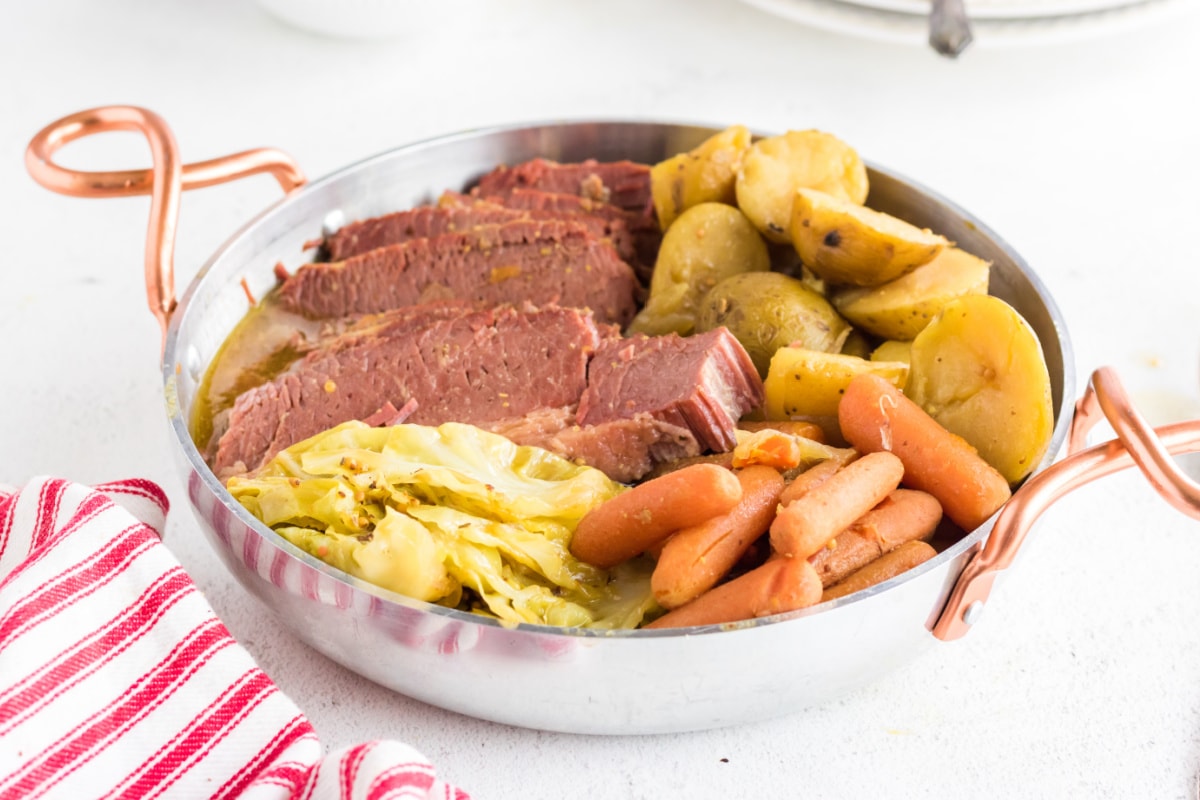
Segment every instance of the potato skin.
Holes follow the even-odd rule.
[[[630,324],[629,331],[658,336],[672,332],[687,336],[695,330],[697,311],[702,299],[709,290],[728,277],[749,272],[766,272],[770,267],[770,259],[766,244],[748,219],[737,208],[719,203],[702,203],[685,211],[664,235],[655,265],[647,303]]]
[[[855,150],[833,135],[817,130],[793,131],[760,140],[746,150],[736,182],[736,199],[739,207],[770,242],[788,243],[792,242],[791,226],[793,196],[798,188],[812,188],[857,204],[864,203],[868,193],[868,178],[865,166]]]
[[[990,263],[954,247],[949,247],[930,262],[897,279],[876,287],[843,289],[832,294],[831,301],[841,314],[857,327],[881,338],[904,341],[914,339],[946,304],[957,297],[969,294],[987,294],[989,278]]]
[[[850,381],[860,374],[869,373],[880,376],[898,388],[904,387],[909,373],[909,365],[903,362],[871,361],[843,354],[822,352],[793,347],[786,347],[779,350],[772,359],[764,385],[765,394],[764,413],[767,420],[785,420],[795,418],[813,418],[837,415],[841,398]]]
[[[780,348],[797,344],[810,349],[837,352],[850,332],[850,327],[825,298],[799,280],[776,272],[749,272],[725,279],[706,294],[697,309],[696,330],[701,332],[724,326],[736,337],[750,355],[761,376],[765,376],[772,358]]]
[[[817,190],[801,188],[795,192],[790,223],[793,244],[803,264],[820,278],[832,285],[876,286],[896,279],[931,261],[949,245],[944,237],[895,217]]]
[[[667,159],[653,166],[651,170],[651,192],[658,221],[664,232],[687,209],[705,202],[716,202],[732,205],[736,204],[735,186],[743,155],[751,144],[751,133],[745,126],[736,125],[710,137],[695,148]]]

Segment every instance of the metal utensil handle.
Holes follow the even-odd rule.
[[[929,42],[935,51],[944,56],[955,58],[963,52],[973,41],[973,35],[968,17],[962,0],[933,0],[929,18]]]
[[[942,612],[931,629],[935,637],[948,641],[965,635],[982,610],[999,571],[1009,567],[1037,518],[1057,499],[1094,480],[1135,465],[1142,470],[1158,492],[1177,509],[1200,520],[1200,485],[1186,476],[1173,461],[1171,455],[1200,450],[1200,419],[1152,429],[1131,403],[1115,371],[1108,366],[1095,371],[1082,398],[1078,401],[1068,440],[1068,456],[1033,477],[1005,503],[983,548],[977,551],[958,578]],[[1085,449],[1087,434],[1103,413],[1117,434],[1116,439]]]
[[[161,326],[164,342],[169,319],[176,305],[173,257],[181,191],[210,186],[265,172],[272,174],[286,193],[303,185],[307,179],[293,160],[281,151],[268,148],[250,150],[194,164],[182,165],[174,135],[162,117],[146,109],[132,106],[109,106],[80,111],[55,121],[37,133],[26,148],[25,163],[30,175],[42,186],[58,193],[80,197],[117,197],[151,194],[151,204],[145,251],[145,278],[149,308]],[[153,166],[146,170],[91,172],[67,169],[53,162],[52,156],[67,143],[92,134],[120,130],[142,132],[150,145]]]

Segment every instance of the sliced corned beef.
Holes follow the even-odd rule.
[[[415,208],[348,223],[335,232],[324,237],[322,244],[323,255],[327,261],[341,261],[381,247],[448,233],[468,231],[479,225],[497,224],[523,218],[521,213],[513,209],[491,207],[474,213],[465,208],[440,208],[436,206],[421,206]]]
[[[549,307],[539,309],[504,307],[473,311],[459,305],[438,304],[401,309],[367,320],[308,354],[287,373],[240,395],[229,414],[227,427],[217,443],[213,470],[223,476],[255,469],[279,450],[350,419],[369,419],[388,407],[408,410],[415,399],[416,407],[405,421],[435,425],[447,421],[482,423],[576,403],[585,388],[587,361],[603,336],[613,336],[611,329],[598,327],[590,314],[577,309]]]
[[[385,246],[402,243],[412,239],[473,230],[482,225],[495,225],[522,219],[543,220],[559,220],[578,223],[599,239],[607,239],[614,247],[621,258],[628,262],[636,257],[632,236],[623,220],[609,221],[602,218],[581,213],[548,209],[524,209],[448,193],[437,206],[424,206],[350,223],[322,239],[322,253],[324,260],[339,261]]]
[[[485,216],[497,216],[507,214],[514,219],[527,218],[535,220],[559,220],[583,225],[593,235],[612,244],[621,258],[631,264],[637,256],[634,240],[622,210],[609,206],[618,215],[610,216],[588,213],[577,208],[557,208],[549,206],[524,206],[505,202],[505,198],[496,195],[487,198],[447,191],[439,198],[438,207],[455,210],[461,214],[473,212]],[[460,230],[467,226],[459,225]]]
[[[662,232],[655,217],[650,214],[625,210],[609,203],[594,200],[578,195],[517,187],[502,195],[476,195],[487,201],[500,204],[510,208],[534,211],[553,211],[586,215],[604,220],[607,225],[624,229],[631,240],[632,254],[622,256],[632,263],[643,283],[648,284],[662,239]]]
[[[578,463],[596,467],[615,480],[628,483],[642,478],[657,464],[699,454],[700,447],[691,431],[643,413],[632,417],[585,426],[576,424],[576,408],[572,406],[534,411],[522,417],[486,423],[482,426],[519,444],[540,447]]]
[[[628,339],[603,341],[589,364],[588,385],[580,400],[577,422],[582,426],[596,425],[645,413],[676,426],[691,430],[704,450],[722,451],[734,448],[737,419],[763,402],[763,386],[756,369],[743,347],[726,328],[717,329],[685,338],[674,335],[652,337],[638,336]]]
[[[684,339],[676,336],[620,339],[617,327],[597,323],[589,311],[562,307],[502,306],[482,310],[462,300],[405,307],[359,319],[319,341],[283,375],[242,394],[227,412],[209,450],[214,470],[223,477],[255,469],[283,448],[346,420],[361,419],[373,424],[467,422],[499,432],[520,443],[543,447],[573,460],[595,466],[619,481],[635,481],[659,463],[733,447],[736,421],[762,401],[762,383],[743,347],[724,329]]]
[[[635,274],[609,243],[601,241],[577,224],[559,221],[535,221],[523,219],[492,226],[483,225],[466,232],[417,239],[380,248],[337,262],[305,264],[281,284],[280,301],[285,309],[315,318],[374,313],[435,300],[456,299],[492,304],[525,302],[591,308],[599,321],[625,325],[634,315],[639,287]]]
[[[649,214],[652,207],[649,166],[628,161],[602,162],[591,159],[576,163],[560,163],[540,157],[511,167],[501,166],[486,174],[478,181],[477,188],[482,196],[503,195],[517,188],[536,188],[544,191],[582,196],[594,201],[605,202],[633,212]]]

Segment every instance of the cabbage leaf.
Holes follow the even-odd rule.
[[[569,627],[633,627],[659,611],[649,587],[651,564],[636,561],[607,572],[573,558],[568,548],[576,525],[589,509],[626,489],[594,468],[578,465],[540,448],[519,446],[504,437],[464,424],[448,423],[435,427],[406,424],[376,429],[356,421],[340,425],[282,451],[254,475],[231,478],[227,488],[244,507],[295,545],[352,576],[417,599],[485,613],[509,623],[530,623]]]

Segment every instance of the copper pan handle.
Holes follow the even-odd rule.
[[[1037,518],[1057,499],[1094,480],[1135,465],[1141,469],[1158,492],[1179,511],[1200,520],[1200,486],[1182,472],[1170,456],[1200,449],[1200,419],[1152,429],[1132,404],[1113,368],[1096,369],[1082,398],[1078,401],[1068,440],[1068,456],[1029,479],[1001,510],[983,548],[975,553],[958,578],[942,612],[931,629],[935,636],[946,641],[963,637],[982,611],[998,572],[1009,567]],[[1102,415],[1108,419],[1118,438],[1086,449],[1086,435]]]
[[[78,112],[55,121],[37,133],[26,148],[25,163],[30,174],[41,185],[55,192],[80,197],[119,197],[146,194],[152,195],[145,251],[145,278],[149,308],[161,326],[164,342],[169,319],[176,305],[173,257],[181,191],[211,186],[268,171],[287,193],[303,185],[307,179],[292,159],[278,150],[260,148],[192,164],[182,164],[174,136],[163,118],[148,110],[131,106],[108,106]],[[150,145],[153,166],[149,169],[96,172],[69,170],[53,162],[52,156],[70,141],[94,134],[120,130],[142,132]]]

